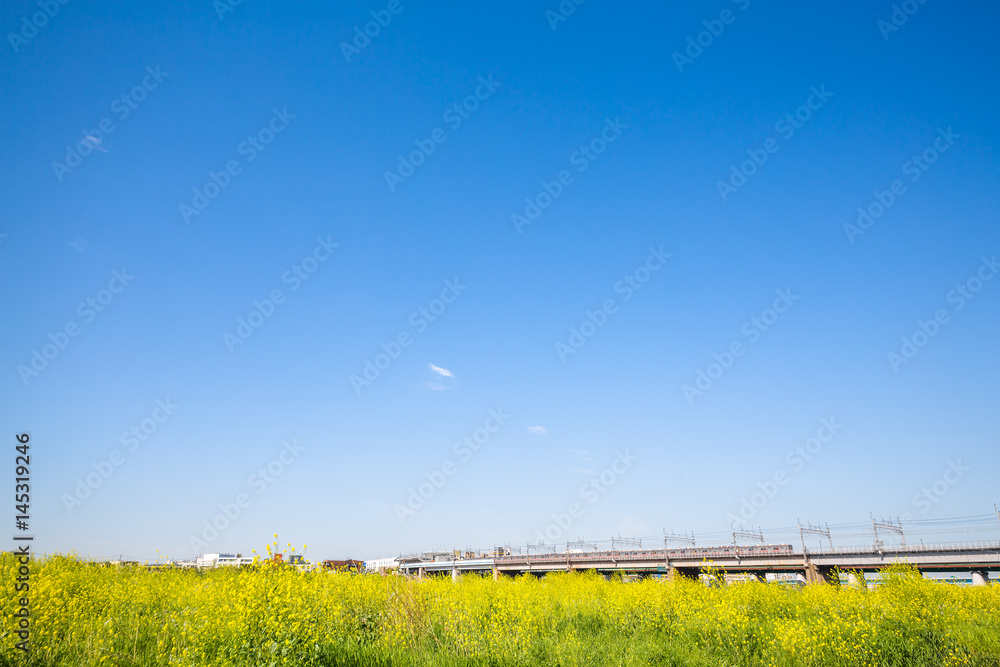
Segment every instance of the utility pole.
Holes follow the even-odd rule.
[[[641,541],[634,538],[622,538],[619,534],[618,538],[612,537],[612,551],[616,551],[616,546],[623,546],[641,549]]]
[[[579,538],[576,542],[567,542],[567,551],[573,550],[582,552],[591,551],[595,552],[598,551],[598,545],[593,542],[587,542]]]
[[[739,537],[755,541],[759,541],[762,545],[765,542],[762,534],[762,529],[758,528],[756,533],[751,526],[751,530],[744,530],[741,524],[739,531],[731,524],[733,539],[733,545],[738,547],[737,538]]]
[[[695,536],[692,531],[689,537],[687,533],[680,535],[678,535],[672,532],[668,535],[664,529],[663,537],[665,550],[668,542],[673,542],[686,543],[696,547]]]
[[[543,542],[539,542],[537,545],[527,544],[527,551],[529,556],[534,549],[538,553],[556,553],[556,549],[554,544],[547,544]]]
[[[804,538],[804,534],[808,533],[826,537],[829,541],[831,552],[833,549],[832,539],[828,524],[827,524],[825,529],[818,525],[814,527],[810,522],[804,527],[797,518],[800,534],[800,539],[802,543],[803,554],[807,553],[807,549]]]
[[[668,535],[663,528],[664,558],[665,566],[668,572],[668,576],[673,576],[669,573],[671,572],[668,546],[668,542],[677,542],[691,545],[692,547],[696,546],[695,541],[693,530],[688,538],[687,532],[682,535],[676,535],[673,531]]]
[[[904,548],[906,547],[905,537],[899,518],[893,523],[891,516],[887,522],[880,514],[880,520],[876,521],[870,512],[872,522],[876,549],[881,552],[883,548],[883,544],[879,538],[878,532],[880,528],[885,532],[897,534],[900,536],[901,543]]]

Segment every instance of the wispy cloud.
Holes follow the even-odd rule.
[[[106,153],[108,151],[101,146],[101,139],[88,135],[84,137],[83,142],[90,144],[92,148]]]
[[[598,474],[594,471],[592,471],[587,469],[577,468],[571,468],[571,471],[580,473],[588,475],[595,475]]]
[[[511,526],[511,524],[507,521],[502,518],[494,512],[490,510],[484,506],[479,506],[481,509],[489,514],[499,521],[506,525]]]
[[[546,427],[538,425],[540,426],[528,426],[527,429],[531,434],[538,435],[547,435],[548,431]]]
[[[593,462],[593,458],[591,457],[590,452],[586,450],[576,449],[566,449],[565,452],[571,453],[579,457],[583,461],[589,462]]]
[[[435,365],[432,362],[429,366],[430,370],[442,376],[454,379],[455,377],[453,373],[449,370]]]
[[[427,388],[433,391],[444,391],[449,388],[443,384],[434,382],[426,383]]]

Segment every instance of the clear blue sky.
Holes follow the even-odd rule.
[[[47,18],[37,2],[8,2],[0,19],[4,139],[0,164],[1,402],[7,486],[13,483],[13,433],[32,434],[31,519],[37,550],[145,558],[194,556],[191,539],[242,493],[247,506],[200,551],[258,551],[274,533],[320,557],[377,557],[420,549],[525,544],[550,530],[556,541],[691,530],[717,542],[755,491],[774,491],[746,521],[780,542],[797,519],[863,525],[870,512],[921,519],[990,514],[997,497],[1000,279],[977,283],[1000,252],[996,7],[930,0],[892,31],[892,3],[697,2],[672,7],[585,2],[562,22],[557,3],[241,3],[222,13],[208,0],[172,4],[54,3]],[[366,365],[402,334],[407,344],[370,385],[361,384]],[[453,472],[412,515],[400,509],[443,465]],[[245,341],[237,328],[276,289],[280,302]],[[298,451],[271,481],[251,477],[294,439]],[[588,339],[570,335],[610,299],[610,307]],[[858,207],[880,213],[876,193],[889,207],[858,234]],[[710,365],[736,342],[740,355],[721,373]],[[552,522],[575,503],[581,508],[564,531]],[[121,436],[145,421],[144,442]],[[813,444],[825,418],[838,426]],[[453,444],[479,435],[479,451]],[[808,462],[793,450],[812,446]]]

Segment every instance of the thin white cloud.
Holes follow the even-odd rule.
[[[91,145],[93,149],[95,149],[107,153],[107,150],[101,146],[101,139],[89,135],[85,136],[83,142]]]
[[[571,468],[571,471],[576,472],[583,474],[590,475],[596,475],[597,473],[593,471],[585,469],[577,468]]]
[[[593,462],[592,458],[589,451],[585,450],[577,449],[567,449],[563,451],[574,454],[584,461],[589,462]]]
[[[538,435],[547,435],[548,431],[546,427],[538,425],[540,426],[528,426],[527,429],[531,434]]]
[[[454,374],[448,369],[437,366],[432,363],[429,366],[430,370],[444,377],[455,378]]]
[[[496,519],[504,524],[511,526],[511,524],[507,521],[502,518],[494,512],[490,510],[484,506],[479,506],[482,510],[493,516]]]
[[[440,383],[432,382],[434,383],[427,383],[427,388],[433,391],[444,391],[449,388]]]

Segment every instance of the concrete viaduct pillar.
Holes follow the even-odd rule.
[[[805,565],[805,570],[804,574],[806,583],[831,583],[832,573],[832,568],[825,566],[819,566],[811,561],[807,561]]]
[[[971,571],[972,585],[975,586],[983,586],[990,585],[989,574],[987,571]]]

